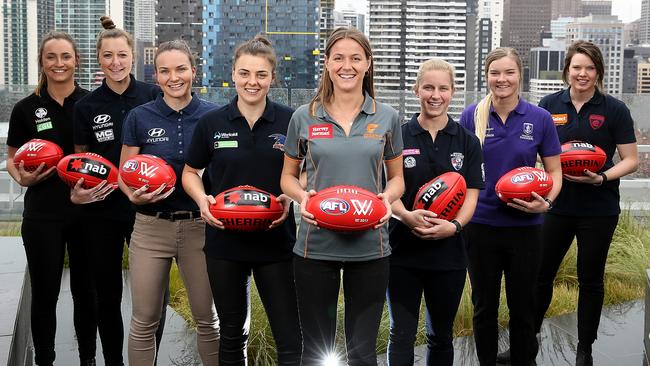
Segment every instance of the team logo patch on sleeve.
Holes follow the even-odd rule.
[[[589,117],[589,121],[590,125],[593,130],[596,130],[600,128],[604,125],[605,121],[605,117],[601,115],[593,114],[592,113]]]
[[[412,156],[406,156],[404,159],[403,163],[405,168],[412,168],[416,166],[416,159]]]
[[[284,152],[284,145],[286,140],[286,136],[281,134],[273,134],[268,136],[269,138],[273,138],[274,140],[272,147],[281,151]]]
[[[568,123],[568,114],[552,114],[552,118],[555,125],[557,126],[564,125],[567,123]]]
[[[462,168],[464,160],[464,156],[461,152],[455,152],[450,155],[452,167],[457,171],[458,171]]]
[[[310,126],[309,135],[309,139],[326,138],[333,138],[333,129],[332,124],[317,124],[319,125],[314,125]]]

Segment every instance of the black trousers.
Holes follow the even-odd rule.
[[[246,350],[249,336],[251,303],[250,298],[251,275],[253,275],[263,305],[267,314],[276,346],[279,365],[300,365],[302,342],[295,292],[292,261],[265,263],[239,262],[206,258],[207,269],[216,309],[220,324],[220,340],[219,361],[220,365],[246,365]]]
[[[536,312],[536,330],[539,331],[546,311],[550,304],[553,292],[553,283],[560,265],[575,237],[577,241],[577,267],[579,287],[578,312],[578,341],[585,345],[590,345],[596,340],[604,296],[604,274],[607,257],[612,238],[618,222],[618,216],[592,217],[578,217],[547,214],[543,227],[543,243],[542,258],[537,290],[538,304]]]
[[[426,316],[425,320],[427,344],[427,365],[453,365],[454,356],[453,343],[453,325],[464,287],[466,275],[466,270],[437,271],[416,269],[397,266],[391,266],[387,296],[390,321],[390,337],[388,347],[388,364],[397,366],[414,365],[414,345],[416,338],[421,299],[424,292],[426,307]]]
[[[302,365],[322,365],[324,359],[335,351],[335,341],[338,298],[341,282],[341,271],[343,276],[343,283],[345,307],[344,323],[348,366],[365,365],[377,365],[376,344],[389,275],[389,258],[358,262],[345,262],[317,260],[294,256],[294,267],[298,305],[303,336],[303,348]]]
[[[55,358],[56,310],[60,288],[66,245],[68,250],[70,270],[70,285],[73,301],[73,319],[79,350],[79,356],[82,361],[95,357],[97,328],[94,287],[91,280],[88,248],[90,243],[86,242],[79,233],[79,226],[73,217],[66,217],[59,220],[50,220],[23,218],[21,230],[31,282],[32,297],[31,314],[31,325],[36,365],[51,365]]]
[[[509,323],[511,358],[511,364],[528,366],[537,353],[537,345],[534,323],[535,291],[541,251],[541,225],[518,227],[500,227],[471,223],[466,228],[470,280],[472,287],[472,300],[474,308],[473,326],[478,358],[482,366],[495,364],[498,345],[498,313],[502,275],[505,276],[505,287],[510,319]]]

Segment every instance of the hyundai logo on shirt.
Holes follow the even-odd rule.
[[[169,137],[163,137],[166,133],[165,129],[161,128],[151,128],[153,129],[149,129],[147,133],[151,138],[147,139],[145,143],[153,143],[169,141]]]

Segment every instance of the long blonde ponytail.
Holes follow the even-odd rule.
[[[479,138],[481,145],[483,145],[487,131],[489,116],[490,107],[492,103],[492,96],[489,92],[476,106],[474,112],[474,121],[475,127],[474,131],[475,135]]]

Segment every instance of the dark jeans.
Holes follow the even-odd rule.
[[[294,267],[298,305],[303,336],[303,348],[302,365],[321,365],[325,357],[335,350],[335,341],[338,298],[341,282],[341,270],[343,275],[343,283],[345,310],[344,321],[348,366],[365,365],[377,365],[376,348],[377,336],[388,282],[389,268],[389,258],[358,262],[347,262],[316,260],[294,256]]]
[[[436,271],[415,269],[398,266],[391,266],[387,296],[390,321],[390,336],[388,348],[388,364],[399,366],[414,364],[414,345],[416,337],[422,294],[424,293],[426,308],[427,365],[453,365],[454,356],[453,343],[453,323],[461,298],[465,282],[466,270]]]
[[[581,344],[590,345],[596,340],[604,296],[604,272],[609,248],[618,220],[618,216],[592,217],[578,217],[547,214],[543,227],[543,242],[542,259],[537,289],[538,305],[536,313],[536,328],[539,332],[546,311],[551,301],[553,290],[553,283],[559,267],[574,238],[577,238],[577,267],[579,287],[578,312],[578,339]]]
[[[249,335],[250,319],[250,297],[251,275],[254,276],[256,286],[267,314],[276,346],[279,365],[300,365],[302,342],[297,308],[292,264],[291,260],[283,262],[261,263],[239,262],[206,258],[208,275],[220,324],[220,338],[219,365],[246,365],[246,349]]]
[[[537,350],[537,343],[534,324],[535,286],[537,279],[541,249],[541,225],[518,227],[500,227],[471,223],[465,228],[469,260],[469,273],[472,286],[472,300],[474,308],[473,326],[478,358],[482,366],[495,364],[498,345],[498,313],[502,275],[505,275],[505,287],[510,319],[509,328],[512,365],[528,365],[535,357]]]
[[[70,285],[73,301],[73,319],[79,350],[79,356],[82,361],[95,357],[96,341],[95,295],[91,279],[88,247],[90,243],[79,236],[79,226],[71,216],[57,220],[39,220],[24,218],[21,229],[31,282],[32,295],[31,316],[31,325],[36,365],[52,365],[55,357],[56,310],[61,281],[65,249],[67,245],[70,268]]]

